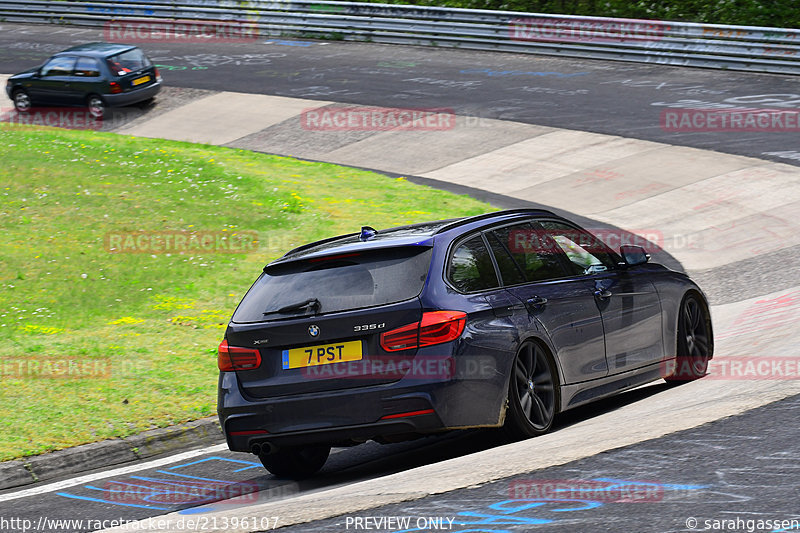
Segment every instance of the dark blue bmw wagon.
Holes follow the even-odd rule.
[[[548,211],[525,209],[377,230],[373,228],[300,246],[265,267],[234,313],[218,351],[219,380],[218,413],[230,450],[255,453],[268,470],[278,476],[296,478],[312,475],[324,465],[332,446],[349,446],[371,440],[386,443],[458,428],[501,427],[516,439],[547,433],[557,413],[658,379],[685,380],[702,377],[713,354],[712,328],[707,300],[700,288],[685,275],[650,262],[643,247],[626,245],[616,252],[586,230]]]

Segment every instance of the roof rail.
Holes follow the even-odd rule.
[[[350,234],[339,235],[306,244],[300,246],[290,250],[280,257],[283,258],[288,257],[297,253],[304,250],[317,246],[321,244],[338,240],[348,237],[357,236],[361,233],[348,233]]]
[[[557,216],[549,210],[530,208],[518,208],[491,212],[455,220],[439,228],[433,232],[434,235],[469,223],[499,216],[519,214],[545,214]],[[287,252],[279,259],[287,258],[300,252],[322,244],[354,236],[360,236],[361,232],[347,234],[334,236],[321,240],[302,245]]]
[[[499,216],[519,214],[545,214],[555,216],[559,216],[548,210],[532,208],[519,208],[517,209],[501,210],[474,216],[463,218],[441,227],[433,233],[436,234],[470,223]]]

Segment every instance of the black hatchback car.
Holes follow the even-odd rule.
[[[219,380],[218,413],[230,450],[254,452],[271,473],[287,477],[307,477],[323,467],[332,446],[349,446],[367,441],[392,442],[456,428],[502,427],[514,437],[524,438],[548,432],[557,413],[658,379],[687,380],[703,376],[713,352],[712,326],[706,296],[687,276],[651,262],[643,247],[625,245],[616,253],[590,233],[567,220],[543,210],[511,210],[455,220],[433,222],[376,231],[372,228],[298,247],[267,266],[235,310],[218,351]]]
[[[161,78],[157,69],[140,49],[131,45],[98,42],[75,46],[54,55],[42,65],[14,75],[9,78],[6,85],[6,93],[13,101],[17,112],[27,112],[34,106],[41,105],[86,107],[94,118],[102,118],[107,107],[119,107],[149,101],[157,95],[161,88]]]

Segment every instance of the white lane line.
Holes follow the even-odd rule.
[[[124,475],[146,469],[157,467],[206,454],[228,450],[228,444],[224,443],[206,448],[190,451],[151,461],[91,474],[18,491],[12,493],[0,495],[0,502],[23,498],[55,491],[109,477]]]

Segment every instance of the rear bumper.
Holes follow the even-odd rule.
[[[158,81],[146,87],[116,94],[104,94],[103,98],[107,106],[112,107],[120,107],[134,104],[156,96],[161,91],[161,82]]]
[[[218,415],[230,449],[234,451],[249,451],[254,443],[269,443],[278,447],[314,444],[336,444],[404,434],[424,434],[462,427],[497,426],[502,422],[502,409],[506,395],[506,378],[429,381],[401,379],[393,383],[331,391],[319,392],[255,400],[247,398],[241,392],[236,375],[232,372],[221,372],[219,380]]]

